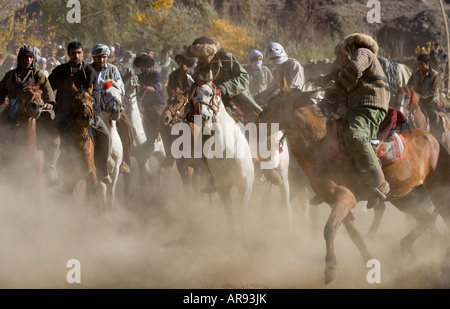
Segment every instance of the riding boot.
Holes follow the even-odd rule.
[[[366,206],[369,210],[374,207],[382,201],[386,200],[386,195],[390,192],[390,187],[385,178],[381,167],[379,166],[371,170],[362,173],[364,181],[365,181],[373,193],[373,197],[369,198],[368,202]]]

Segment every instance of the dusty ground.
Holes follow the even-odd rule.
[[[426,235],[418,240],[414,247],[414,258],[407,259],[399,252],[399,240],[414,223],[389,204],[377,238],[366,242],[373,255],[381,264],[381,284],[369,284],[365,278],[369,269],[350,240],[345,230],[341,228],[336,239],[336,249],[338,261],[338,279],[328,285],[323,284],[325,245],[322,231],[330,209],[326,204],[318,205],[318,230],[314,231],[305,226],[298,200],[294,203],[295,217],[295,228],[290,232],[279,207],[278,190],[273,190],[270,197],[261,198],[260,192],[252,200],[250,227],[250,242],[244,247],[240,239],[230,239],[222,207],[215,196],[198,201],[193,205],[187,205],[176,169],[171,168],[164,192],[167,199],[165,205],[155,205],[150,199],[140,204],[137,199],[124,203],[120,178],[117,208],[111,212],[99,212],[79,204],[70,206],[67,202],[57,203],[52,201],[54,191],[49,191],[45,200],[38,203],[33,196],[24,196],[20,201],[13,191],[1,185],[0,230],[0,261],[0,288],[148,288],[152,289],[183,288],[216,288],[319,289],[436,288],[450,288],[449,274],[441,269],[443,240]],[[373,214],[361,202],[353,212],[363,234],[367,233]],[[81,264],[81,284],[69,284],[66,280],[67,269],[66,264],[69,259],[78,259]]]

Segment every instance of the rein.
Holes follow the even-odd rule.
[[[174,110],[168,105],[166,108],[170,113],[172,118],[170,124],[172,124],[183,121],[184,119],[185,118],[180,118],[181,111],[186,108],[187,104],[188,104],[189,100],[188,98],[181,94],[175,94],[171,97],[170,101],[172,101],[172,99],[178,95],[182,95],[183,97],[183,103],[178,109]]]
[[[197,111],[200,115],[200,106],[204,105],[208,107],[213,113],[214,115],[214,119],[219,113],[220,109],[220,105],[221,99],[220,90],[216,88],[214,84],[211,81],[211,84],[207,83],[204,83],[209,86],[213,92],[213,95],[209,102],[203,101],[204,100],[198,101],[196,101],[195,104],[200,104]],[[193,98],[197,96],[199,87],[203,85],[203,83],[199,82],[198,81],[197,86],[192,95],[191,98]]]

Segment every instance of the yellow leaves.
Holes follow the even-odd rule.
[[[420,45],[417,46],[415,50],[415,53],[416,55],[421,54],[430,54],[431,50],[432,43],[431,42],[427,42],[426,45],[426,47],[424,46],[421,47]]]
[[[247,29],[233,25],[228,19],[214,19],[211,23],[207,33],[209,37],[217,39],[227,51],[230,51],[234,56],[240,60],[246,59],[249,51],[255,44],[255,39],[247,34]]]
[[[20,46],[23,45],[28,45],[40,47],[46,42],[50,41],[56,36],[51,31],[47,37],[43,37],[41,32],[39,18],[40,17],[33,14],[31,18],[28,17],[27,12],[24,12],[19,14],[13,10],[8,18],[8,23],[3,24],[0,28],[0,46],[4,49],[7,45],[14,41],[15,44]]]
[[[165,8],[172,8],[173,6],[174,1],[172,0],[160,0],[156,1],[153,1],[151,4],[152,7],[159,10],[160,11],[164,9]]]
[[[137,11],[134,15],[134,16],[133,20],[138,23],[141,24],[143,21],[142,15],[138,12]]]

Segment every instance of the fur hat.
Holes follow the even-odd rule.
[[[220,43],[209,38],[205,36],[196,39],[187,49],[187,55],[190,57],[195,58],[193,57],[199,58],[211,56],[216,54],[219,49],[221,48]]]
[[[357,45],[361,47],[362,46],[372,51],[375,55],[376,57],[378,50],[378,45],[374,39],[368,35],[363,34],[359,33],[353,33],[345,38],[343,42],[343,48],[346,53],[349,53],[351,49],[352,45]]]
[[[134,66],[138,67],[138,68],[142,65],[147,65],[145,66],[153,67],[155,64],[155,60],[148,55],[146,54],[141,54],[135,58],[133,62]]]

